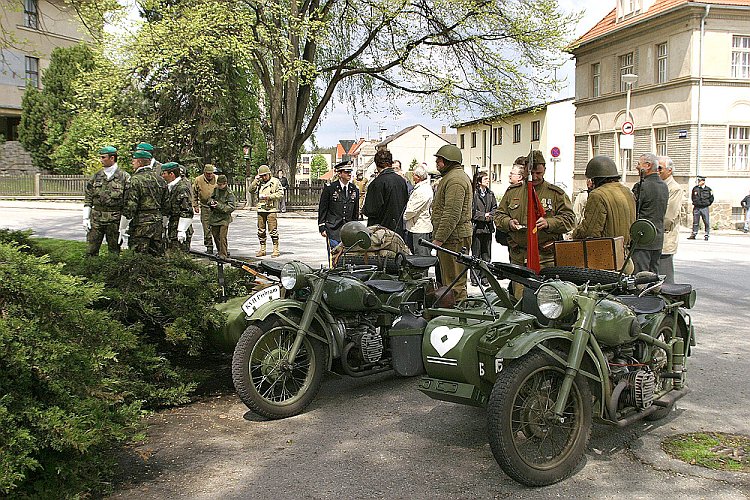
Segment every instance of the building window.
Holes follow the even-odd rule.
[[[750,127],[737,127],[729,126],[729,133],[728,160],[728,170],[733,171],[746,171],[750,170]]]
[[[517,143],[521,142],[521,124],[514,124],[513,129],[513,143]]]
[[[24,0],[24,26],[29,28],[38,29],[38,5],[37,0]]]
[[[493,129],[493,145],[502,145],[503,135],[503,129],[502,127],[498,127]]]
[[[533,121],[531,124],[531,136],[532,136],[531,140],[534,141],[539,141],[540,139],[540,122],[538,119],[537,121]]]
[[[592,77],[592,97],[600,97],[600,80],[601,70],[600,63],[596,63],[591,65]]]
[[[655,148],[656,154],[659,156],[667,156],[667,128],[659,128],[655,129],[654,128]]]
[[[465,134],[460,134],[460,140],[459,145],[460,143],[460,149],[465,149]]]
[[[594,156],[599,156],[599,135],[591,135],[590,138],[591,158],[596,157]]]
[[[621,163],[620,166],[621,172],[630,172],[631,168],[632,158],[632,149],[620,149],[620,159]]]
[[[25,73],[27,84],[37,88],[39,87],[39,59],[37,58],[25,56]]]
[[[633,74],[634,70],[633,61],[633,54],[631,51],[630,53],[620,56],[620,75]],[[620,82],[620,90],[624,92],[627,90],[627,83],[623,82],[621,77]]]
[[[667,42],[656,45],[657,59],[657,66],[656,71],[657,79],[657,83],[663,83],[668,80],[667,69]]]
[[[746,79],[750,78],[750,36],[733,36],[732,49],[732,77]]]
[[[476,132],[472,132],[471,135],[471,148],[476,148],[477,146],[477,136]]]

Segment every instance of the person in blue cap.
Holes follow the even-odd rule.
[[[99,158],[102,168],[93,175],[87,182],[84,194],[83,227],[87,234],[87,255],[92,256],[98,255],[102,242],[106,238],[109,254],[119,254],[120,248],[118,229],[123,207],[125,194],[129,185],[130,175],[126,172],[118,168],[117,160],[118,156],[117,149],[111,145],[99,149]]]

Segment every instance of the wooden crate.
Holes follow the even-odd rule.
[[[612,270],[619,270],[623,267],[625,256],[624,239],[621,235],[617,237],[597,238],[588,239],[556,241],[554,244],[555,266],[573,266],[593,269]]]

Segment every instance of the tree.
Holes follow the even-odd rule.
[[[141,0],[143,11],[158,11],[139,38],[153,41],[161,47],[179,48],[184,54],[198,54],[202,51],[220,51],[231,56],[232,60],[257,74],[260,91],[258,96],[261,124],[268,140],[270,161],[293,176],[298,152],[313,132],[334,97],[347,102],[353,111],[377,93],[411,95],[419,99],[435,114],[453,115],[464,106],[481,111],[504,112],[530,103],[557,84],[552,72],[559,62],[559,52],[567,43],[576,17],[560,12],[556,0],[442,0],[438,2],[375,0],[366,3],[337,0],[308,0],[300,3],[281,0],[193,0],[161,3]]]
[[[315,154],[311,160],[310,167],[310,176],[311,180],[316,180],[328,171],[329,167],[324,157],[319,154]]]

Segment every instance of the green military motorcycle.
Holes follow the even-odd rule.
[[[504,471],[515,480],[529,486],[542,486],[557,482],[571,475],[583,459],[593,419],[619,427],[644,419],[654,420],[666,417],[676,401],[688,393],[686,384],[687,358],[695,342],[693,325],[686,311],[694,305],[695,293],[690,285],[667,285],[651,272],[633,277],[611,272],[572,268],[552,268],[543,277],[513,264],[488,263],[467,255],[448,251],[471,272],[487,277],[492,288],[480,298],[471,298],[454,309],[430,309],[426,312],[433,317],[425,330],[422,349],[425,372],[418,389],[434,399],[487,407],[489,439],[494,457]],[[636,221],[631,231],[635,241],[647,242],[656,232],[648,221]],[[497,279],[506,279],[525,284],[524,298],[516,303]],[[422,240],[423,245],[447,251]]]
[[[315,269],[299,261],[287,262],[280,270],[280,283],[263,289],[245,300],[242,306],[243,314],[237,321],[244,325],[244,330],[236,341],[232,365],[232,376],[237,393],[245,405],[257,414],[274,419],[289,417],[301,413],[316,396],[326,370],[353,377],[361,377],[391,370],[402,376],[412,376],[423,373],[421,353],[422,333],[427,322],[420,317],[428,293],[433,287],[433,280],[427,277],[426,269],[435,264],[436,258],[399,254],[398,259],[399,276],[386,274],[376,266],[365,265]],[[341,227],[342,242],[346,248],[356,247],[367,249],[370,245],[369,231],[360,222],[350,222]]]

